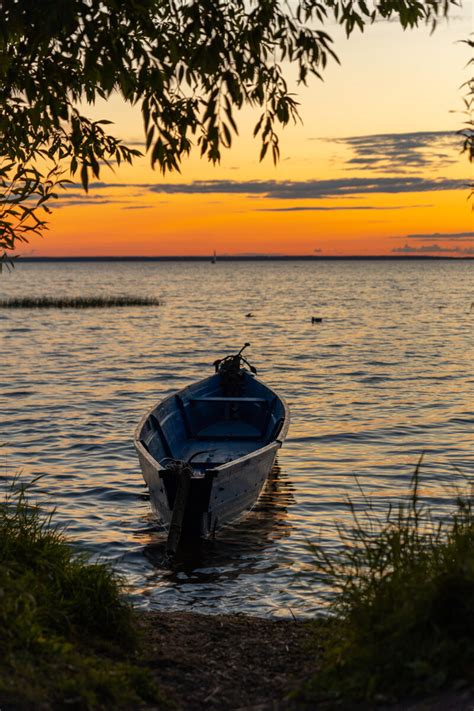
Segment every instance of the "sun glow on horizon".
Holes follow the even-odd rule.
[[[163,176],[151,169],[146,156],[112,173],[103,167],[100,185],[93,185],[87,196],[76,183],[61,193],[43,238],[32,238],[19,254],[39,256],[172,256],[220,254],[355,255],[426,254],[465,257],[474,254],[471,206],[468,201],[469,165],[456,132],[461,126],[462,97],[459,90],[466,61],[466,49],[459,41],[471,32],[472,1],[449,23],[442,22],[432,36],[427,27],[404,33],[396,23],[378,23],[346,41],[336,26],[329,27],[343,66],[332,63],[325,72],[325,82],[312,82],[309,88],[296,87],[304,122],[281,131],[282,158],[275,167],[270,160],[258,163],[259,144],[251,135],[256,116],[249,111],[240,112],[239,133],[231,150],[224,153],[221,165],[214,167],[194,153],[183,164],[182,173]],[[142,131],[140,112],[113,99],[86,110],[94,118],[112,118],[116,124],[114,131],[126,141],[141,141]]]

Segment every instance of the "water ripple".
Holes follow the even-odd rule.
[[[308,541],[319,540],[330,549],[338,549],[337,522],[348,520],[347,497],[364,506],[357,481],[379,516],[405,492],[417,460],[424,450],[422,493],[437,512],[447,511],[453,499],[453,488],[474,472],[472,453],[472,315],[465,312],[472,300],[472,262],[349,262],[209,264],[205,263],[19,264],[13,273],[1,275],[5,296],[138,295],[160,299],[160,308],[118,310],[27,312],[22,317],[1,314],[2,374],[0,437],[0,470],[5,491],[18,470],[25,480],[44,474],[34,487],[36,497],[44,506],[92,558],[109,560],[126,576],[132,600],[144,607],[283,616],[309,614],[325,603],[327,589],[314,578]],[[247,339],[260,376],[283,393],[291,406],[292,420],[289,436],[256,509],[243,521],[223,531],[217,539],[188,548],[170,565],[165,553],[165,532],[153,516],[131,441],[134,427],[151,404],[212,370],[213,359],[237,350]],[[320,324],[311,324],[313,314],[324,319]]]

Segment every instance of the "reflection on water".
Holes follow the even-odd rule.
[[[361,499],[353,476],[357,474],[375,510],[381,513],[405,491],[419,454],[424,449],[423,494],[438,511],[446,510],[452,484],[460,478],[458,471],[472,473],[473,376],[472,365],[472,262],[347,262],[245,263],[22,264],[0,279],[1,296],[91,296],[141,295],[160,299],[163,305],[149,308],[0,312],[0,343],[2,359],[0,442],[9,442],[0,451],[0,469],[4,480],[22,469],[25,478],[46,474],[35,486],[37,498],[47,509],[56,508],[56,522],[65,524],[71,537],[94,556],[111,560],[129,581],[132,598],[142,606],[280,615],[311,613],[319,605],[323,591],[313,578],[308,541],[319,539],[328,547],[338,546],[336,521],[347,519],[346,497]],[[171,567],[164,558],[164,533],[154,521],[132,443],[132,432],[143,413],[157,400],[212,371],[213,360],[236,350],[246,341],[252,342],[251,360],[259,367],[259,376],[285,396],[292,410],[289,437],[279,454],[278,465],[256,509],[248,517],[199,547],[184,547]],[[323,317],[322,323],[311,323],[314,315]]]
[[[288,516],[288,508],[294,501],[291,484],[276,464],[256,506],[249,514],[238,522],[221,530],[215,540],[185,541],[172,562],[166,557],[164,533],[156,534],[156,539],[145,547],[144,554],[155,570],[147,575],[148,591],[153,595],[159,594],[170,607],[181,607],[182,603],[191,604],[201,612],[212,612],[216,609],[215,589],[230,588],[225,597],[226,609],[232,609],[232,598],[239,599],[239,579],[255,577],[260,578],[278,571],[281,562],[272,555],[272,550],[279,540],[289,536],[291,532],[291,521]],[[182,595],[181,605],[176,603]]]
[[[261,558],[265,549],[280,538],[290,535],[291,523],[288,517],[288,508],[294,501],[291,484],[281,472],[281,468],[276,464],[273,468],[255,508],[238,522],[221,530],[214,540],[199,540],[193,539],[183,540],[172,562],[166,554],[166,535],[162,530],[152,535],[153,540],[144,547],[144,555],[159,572],[155,581],[156,585],[161,585],[162,571],[170,571],[166,578],[171,584],[179,585],[183,580],[191,578],[196,583],[211,583],[218,580],[221,569],[230,564],[232,568],[227,575],[230,579],[238,577],[242,571],[250,575]]]

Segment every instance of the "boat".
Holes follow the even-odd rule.
[[[187,386],[152,407],[142,418],[136,430],[134,441],[144,479],[148,487],[152,509],[168,531],[167,549],[170,554],[175,553],[183,534],[208,538],[224,526],[236,521],[254,506],[272,468],[276,455],[286,436],[289,424],[289,411],[284,399],[256,377],[257,371],[241,353],[251,344],[246,344],[237,354],[215,361],[213,374]]]

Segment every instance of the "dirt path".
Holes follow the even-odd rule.
[[[146,613],[141,620],[145,641],[145,659],[148,667],[156,670],[156,683],[180,710],[193,711],[203,710],[276,709],[287,694],[315,668],[314,654],[307,651],[306,646],[312,635],[310,622],[262,619],[237,615],[212,616],[189,613]]]
[[[240,615],[221,615],[217,616],[174,612],[170,613],[145,613],[139,617],[143,634],[144,662],[154,673],[157,685],[178,711],[281,711],[285,710],[324,711],[335,708],[341,711],[474,711],[474,689],[447,692],[425,700],[410,700],[395,704],[316,704],[288,703],[287,696],[317,670],[317,655],[315,642],[317,630],[314,622],[264,619]]]

